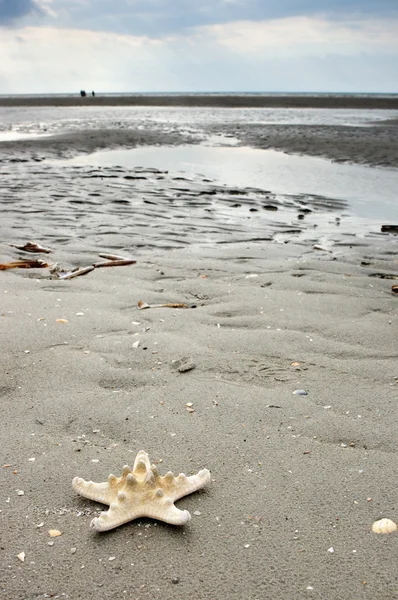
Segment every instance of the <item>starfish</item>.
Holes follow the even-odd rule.
[[[123,468],[121,477],[117,477],[113,474],[109,475],[107,482],[97,483],[77,477],[73,479],[72,486],[81,495],[87,498],[109,506],[108,511],[102,513],[91,521],[90,527],[99,532],[110,530],[132,520],[143,517],[147,517],[159,520],[175,525],[184,525],[190,521],[192,515],[186,510],[180,510],[174,505],[175,501],[203,487],[210,482],[210,472],[206,469],[199,471],[196,475],[188,476],[182,473],[175,477],[171,471],[164,476],[160,476],[157,467],[150,464],[148,454],[142,450],[137,454],[132,471],[126,464]]]

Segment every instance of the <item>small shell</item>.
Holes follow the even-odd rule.
[[[37,253],[41,252],[46,253],[51,253],[51,250],[40,245],[34,242],[30,241],[31,242],[27,242],[24,246],[10,244],[10,246],[12,246],[22,251],[30,252],[33,253]]]
[[[112,261],[123,260],[129,260],[124,257],[117,255],[102,253],[101,252],[98,256],[105,259]]]
[[[313,249],[326,252],[333,252],[330,249],[324,246],[318,244],[314,244],[316,245],[313,245]]]
[[[386,518],[382,518],[382,519],[375,521],[372,526],[372,531],[375,533],[382,534],[386,534],[396,532],[398,528],[397,524],[390,519]]]
[[[136,264],[137,261],[133,259],[113,259],[103,262],[97,262],[92,265],[96,268],[106,267],[121,266],[125,266],[133,264]]]
[[[22,552],[18,554],[17,557],[21,562],[24,562],[25,560],[26,555],[25,552]]]
[[[138,308],[142,310],[142,309],[146,309],[150,308],[150,305],[145,302],[141,300],[139,300],[138,303]]]
[[[50,537],[58,537],[62,535],[62,532],[58,530],[54,529],[52,529],[48,531]]]
[[[93,265],[85,267],[79,268],[73,271],[61,274],[58,274],[58,278],[61,280],[67,280],[80,276],[84,275],[94,270],[95,267]]]

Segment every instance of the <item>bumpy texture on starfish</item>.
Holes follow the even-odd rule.
[[[142,517],[147,517],[163,521],[175,525],[183,525],[190,521],[192,515],[186,510],[182,511],[175,507],[174,502],[184,496],[190,494],[203,487],[210,482],[210,472],[205,468],[195,475],[187,476],[182,473],[175,477],[171,471],[164,476],[160,476],[155,465],[150,465],[148,454],[142,450],[137,454],[132,471],[129,466],[124,466],[120,477],[110,474],[106,483],[96,483],[75,477],[72,483],[74,489],[81,495],[97,502],[109,505],[109,510],[101,513],[99,517],[92,519],[90,527],[97,531],[106,531],[117,527],[131,520]]]

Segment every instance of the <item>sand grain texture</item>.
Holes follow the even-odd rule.
[[[375,273],[396,273],[396,235],[374,231],[358,237],[344,229],[344,204],[332,208],[321,198],[272,197],[284,219],[263,209],[264,196],[260,191],[221,189],[206,181],[177,182],[162,172],[136,173],[124,170],[55,167],[43,161],[26,176],[23,165],[10,164],[0,198],[2,213],[1,261],[21,258],[17,250],[8,245],[34,240],[54,251],[49,257],[66,268],[93,264],[101,252],[137,258],[137,265],[97,270],[67,282],[49,278],[47,271],[3,271],[0,278],[0,345],[1,533],[0,599],[27,600],[49,597],[119,599],[304,599],[308,598],[385,600],[398,596],[398,537],[372,534],[372,522],[384,516],[398,521],[396,488],[397,344],[397,297],[391,293],[391,280],[370,276]],[[144,448],[162,471],[192,473],[208,467],[213,479],[211,486],[177,502],[193,514],[190,526],[180,529],[143,519],[102,535],[91,532],[89,522],[103,507],[77,496],[70,483],[75,475],[100,482],[134,458]],[[340,228],[332,224],[332,253],[313,249],[322,242],[315,227],[325,216],[343,218]],[[184,302],[195,309],[137,309],[140,298],[149,304]],[[294,220],[304,205],[314,211],[301,222]],[[196,368],[180,373],[178,365],[191,361]],[[295,389],[306,389],[308,396],[293,396]],[[53,539],[47,533],[54,528],[63,534]],[[16,556],[25,551],[24,563]]]

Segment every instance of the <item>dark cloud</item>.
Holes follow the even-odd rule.
[[[93,30],[102,30],[128,34],[153,36],[158,37],[168,34],[182,33],[192,27],[227,23],[240,20],[251,20],[255,21],[290,17],[322,15],[332,19],[344,20],[351,16],[372,16],[377,17],[398,16],[398,0],[230,0],[91,0],[87,2],[76,0],[54,0],[51,5],[58,17],[48,17],[53,25]],[[18,17],[38,10],[34,0],[0,0],[0,23],[10,22]]]
[[[324,0],[254,0],[172,0],[118,0],[93,0],[87,5],[74,4],[75,8],[69,11],[70,18],[74,25],[140,35],[161,35],[180,32],[192,27],[232,22],[239,20],[262,20],[300,16],[324,15],[333,19],[345,19],[348,15],[365,16],[373,15],[380,17],[385,16],[398,15],[398,0]],[[68,0],[56,0],[56,4],[63,5],[68,11]]]
[[[0,25],[5,25],[13,23],[17,18],[23,17],[31,13],[37,13],[41,12],[34,0],[0,0]]]

